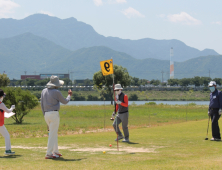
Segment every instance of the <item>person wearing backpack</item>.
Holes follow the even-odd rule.
[[[222,95],[221,91],[217,90],[216,86],[216,82],[215,81],[211,81],[208,86],[211,92],[210,95],[210,100],[208,112],[208,116],[212,117],[211,118],[212,124],[212,136],[211,141],[221,141],[220,129],[219,126],[218,121],[221,115],[222,111]]]
[[[5,126],[4,125],[4,114],[5,112],[9,113],[13,111],[14,108],[15,110],[15,105],[12,105],[10,109],[7,108],[3,102],[3,100],[5,96],[6,95],[2,89],[0,89],[0,132],[5,139],[5,154],[8,155],[12,155],[16,153],[12,151],[11,150],[11,145],[10,136]]]

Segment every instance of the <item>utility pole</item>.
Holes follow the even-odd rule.
[[[162,84],[163,82],[163,75],[164,71],[163,70],[161,71],[162,75]]]
[[[73,80],[74,82],[73,77],[73,73],[75,72],[72,71],[70,72],[71,76],[72,83],[74,83]]]
[[[209,79],[210,77],[210,69],[209,71]]]
[[[24,71],[25,75],[25,86],[27,86],[26,79],[26,75],[27,71]]]

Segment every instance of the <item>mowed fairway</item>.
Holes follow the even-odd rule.
[[[214,142],[207,140],[205,140],[208,120],[207,119],[197,120],[181,121],[167,118],[165,117],[161,119],[168,123],[157,124],[152,126],[130,126],[130,139],[131,143],[125,143],[119,142],[119,151],[117,151],[115,139],[116,135],[113,131],[84,133],[69,135],[59,135],[59,141],[60,151],[63,155],[62,158],[51,160],[44,160],[47,142],[48,137],[20,137],[18,136],[11,139],[13,150],[17,152],[15,156],[4,156],[4,139],[0,138],[0,162],[1,160],[0,169],[139,169],[222,169],[222,142]],[[6,127],[12,128],[21,125],[14,125],[6,124]],[[153,107],[149,109],[161,109],[157,106]],[[209,129],[209,139],[211,136],[211,129]],[[130,109],[135,109],[133,113],[137,113],[135,107]],[[133,118],[129,120],[133,125]],[[9,131],[13,134],[13,129]],[[174,110],[171,107],[171,113]],[[108,146],[112,143],[112,147]],[[107,151],[104,155],[103,151]],[[30,126],[28,123],[26,126]]]

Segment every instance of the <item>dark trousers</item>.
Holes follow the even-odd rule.
[[[218,112],[218,110],[211,110],[210,112],[212,124],[212,134],[213,138],[221,139],[220,133],[220,129],[218,123],[218,119],[219,121],[220,116]]]

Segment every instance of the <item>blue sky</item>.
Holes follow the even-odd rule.
[[[30,15],[37,13],[43,13],[63,19],[73,17],[80,21],[90,24],[99,34],[106,36],[120,37],[126,39],[140,39],[144,38],[163,39],[177,39],[182,41],[189,46],[202,50],[206,48],[215,49],[218,53],[222,54],[222,0],[142,0],[28,0],[0,0],[0,18],[7,18],[22,19]]]

